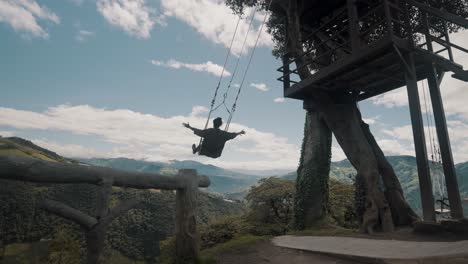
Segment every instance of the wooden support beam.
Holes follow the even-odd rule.
[[[175,255],[177,264],[194,263],[198,257],[199,249],[199,238],[196,226],[197,199],[198,193],[197,174],[195,170],[185,169],[187,170],[180,170],[177,178],[184,183],[184,188],[178,189],[176,193],[176,223],[175,227],[176,245],[176,253]]]
[[[89,216],[82,212],[63,203],[58,201],[50,200],[46,199],[39,204],[40,208],[46,211],[61,217],[68,220],[72,221],[79,225],[86,230],[92,229],[94,226],[98,224],[98,220],[96,218]]]
[[[393,31],[392,14],[390,10],[389,1],[387,0],[383,0],[384,14],[385,12],[385,18],[387,26],[387,33],[389,37],[393,37],[394,33]]]
[[[419,98],[415,65],[413,55],[413,53],[405,53],[404,57],[410,69],[403,67],[407,84],[408,99],[411,118],[414,142],[417,162],[419,182],[424,221],[435,222],[435,210],[433,193],[426,148],[423,123]]]
[[[283,92],[290,88],[290,59],[288,54],[284,54],[282,58],[283,64]]]
[[[360,44],[359,21],[357,9],[355,2],[355,0],[347,0],[348,19],[349,27],[349,33],[351,40],[351,45],[353,54],[354,53],[358,52],[360,48]]]
[[[451,213],[452,218],[460,219],[463,218],[463,212],[456,174],[451,148],[444,110],[443,104],[439,87],[437,75],[433,65],[428,64],[427,69],[428,73],[427,74],[429,88],[436,128],[442,160],[443,169],[445,177]]]

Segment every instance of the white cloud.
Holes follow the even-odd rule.
[[[381,139],[376,141],[382,150],[387,156],[392,155],[408,155],[415,156],[414,145],[410,142],[403,142],[399,140],[391,139]]]
[[[219,77],[222,73],[223,75],[224,76],[230,76],[231,74],[229,71],[225,70],[223,74],[223,67],[210,61],[204,62],[206,63],[196,64],[186,63],[178,61],[174,59],[171,59],[167,61],[155,60],[150,60],[153,65],[165,67],[175,69],[179,69],[183,68],[198,72],[206,72],[208,73]]]
[[[409,104],[408,103],[406,87],[402,88],[400,88],[383,94],[378,96],[374,97],[371,99],[375,105],[382,105],[388,108],[399,107],[405,106]]]
[[[51,150],[62,156],[74,158],[85,157],[97,157],[95,158],[111,157],[108,152],[99,152],[92,148],[88,148],[80,145],[74,144],[64,144],[53,141],[46,139],[33,139],[32,142],[37,145],[46,149]],[[116,157],[118,156],[113,156]]]
[[[413,135],[411,125],[404,125],[406,126],[394,127],[396,128],[382,130],[383,134],[388,136],[392,139],[379,140],[379,145],[381,141],[387,144],[384,152],[389,156],[389,153],[396,154],[415,155],[413,140]],[[448,121],[448,130],[452,148],[453,155],[456,162],[463,162],[468,160],[468,155],[465,148],[468,146],[468,123],[461,121]],[[434,126],[426,126],[424,127],[426,142],[426,146],[428,154],[429,159],[434,151],[430,148],[438,148],[438,142],[436,130]],[[432,141],[431,139],[430,135],[432,135]],[[384,149],[383,145],[381,149]]]
[[[197,30],[203,36],[214,43],[223,45],[229,47],[236,25],[238,18],[226,4],[224,0],[161,0],[161,6],[165,15],[174,17],[186,23]],[[258,17],[254,26],[247,35],[248,29],[248,25],[253,9],[249,7],[246,11],[247,17],[240,22],[235,40],[231,51],[238,56],[241,52],[242,42],[247,34],[246,50],[253,47],[258,33],[260,29],[260,24]],[[265,46],[272,47],[272,42],[271,37],[266,31],[265,26],[260,38],[258,46]],[[260,15],[262,21],[264,13]]]
[[[377,119],[379,119],[378,115],[377,117],[375,117],[363,118],[363,121],[368,124],[371,125],[376,123]]]
[[[294,169],[297,165],[299,157],[299,148],[294,144],[289,143],[288,139],[268,132],[264,132],[236,123],[231,123],[230,130],[235,131],[245,130],[247,134],[239,137],[227,144],[223,157],[215,160],[191,155],[191,145],[199,140],[190,130],[182,126],[182,122],[189,122],[192,126],[201,128],[206,120],[206,107],[195,106],[190,114],[165,117],[141,113],[125,109],[110,110],[84,105],[72,106],[66,104],[48,108],[45,112],[37,112],[20,110],[9,108],[0,108],[0,126],[11,127],[24,130],[33,129],[49,131],[61,131],[79,135],[91,136],[108,143],[112,143],[113,148],[103,153],[83,146],[59,143],[45,139],[35,140],[41,145],[66,156],[79,157],[101,156],[112,157],[124,157],[140,159],[165,161],[173,159],[192,159],[232,168],[236,166],[246,166],[250,169],[277,169],[281,168]]]
[[[150,37],[153,26],[157,23],[161,23],[160,19],[156,15],[156,9],[146,6],[146,0],[97,0],[97,9],[110,24],[119,28],[120,28],[129,34],[136,37],[146,39]]]
[[[0,21],[9,24],[15,31],[27,34],[35,37],[48,38],[48,33],[38,24],[38,20],[59,24],[60,20],[57,15],[44,6],[40,6],[36,1],[30,0],[2,0],[0,3]]]
[[[279,97],[277,98],[276,99],[275,97],[274,102],[278,103],[282,103],[285,102],[285,98],[283,97]]]
[[[252,83],[249,85],[259,90],[264,91],[268,91],[269,89],[265,83]]]
[[[14,133],[11,131],[0,131],[0,136],[5,137],[10,137],[14,136]]]
[[[341,147],[336,141],[334,138],[331,151],[332,153],[332,158],[331,156],[332,161],[339,161],[343,160],[347,158]]]
[[[468,98],[468,84],[459,80],[452,78],[450,72],[445,75],[440,88],[446,113],[449,116],[456,116],[468,120],[468,105],[466,102],[466,98]],[[408,103],[406,87],[404,87],[393,91],[389,92],[371,99],[375,105],[382,105],[389,108],[407,106]],[[463,47],[468,41],[468,31],[462,31],[451,35],[451,41]],[[457,50],[458,49],[453,49],[455,61],[460,64],[465,66],[468,65],[468,54]],[[424,106],[424,101],[423,86],[422,82],[419,82],[419,91],[422,110],[425,111]],[[423,84],[426,89],[426,96],[428,96],[427,84]],[[427,99],[429,103],[428,109],[431,109],[429,97]]]
[[[95,35],[95,33],[90,31],[84,30],[79,30],[75,36],[75,39],[80,42],[84,42]]]

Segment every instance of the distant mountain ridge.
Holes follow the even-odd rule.
[[[108,167],[129,171],[135,171],[151,173],[158,173],[170,175],[176,174],[178,169],[196,169],[198,174],[208,176],[211,181],[211,185],[207,190],[214,193],[223,194],[229,192],[235,192],[252,185],[256,183],[261,177],[256,175],[250,175],[224,169],[213,165],[205,164],[196,161],[186,160],[182,161],[174,160],[167,162],[156,162],[137,160],[125,158],[93,158],[89,159],[78,159],[82,162],[92,165]]]

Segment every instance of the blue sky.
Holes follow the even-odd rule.
[[[248,134],[228,143],[222,158],[213,160],[191,155],[191,144],[199,140],[180,124],[188,121],[194,126],[202,127],[237,20],[221,0],[96,0],[69,0],[65,1],[39,0],[0,0],[0,135],[23,137],[66,156],[75,157],[125,157],[151,160],[192,159],[234,169],[293,169],[297,166],[303,131],[304,114],[301,101],[282,99],[282,84],[276,80],[280,63],[271,54],[272,43],[267,33],[262,34],[242,91],[231,127],[232,131],[245,129]],[[363,114],[386,154],[414,154],[405,88],[360,103]],[[449,122],[455,160],[459,162],[468,160],[468,126],[467,85],[447,77],[442,86]],[[255,40],[264,14],[260,12],[255,14],[254,25],[247,38],[247,49],[241,54],[242,41],[248,30],[248,23],[242,19],[227,69],[232,74],[237,56],[241,55],[240,67],[232,83],[239,84]],[[468,35],[464,32],[451,36],[462,46],[467,45]],[[344,156],[337,145],[333,144],[333,160],[342,160]],[[219,93],[223,92],[231,76],[224,76]],[[228,113],[220,110],[213,114],[226,120]],[[232,103],[237,87],[233,87],[227,101]],[[457,54],[461,61],[468,61],[466,57]]]

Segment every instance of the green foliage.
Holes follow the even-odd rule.
[[[287,233],[289,235],[308,236],[332,236],[347,235],[352,234],[357,232],[357,229],[353,229],[341,227],[342,226],[337,226],[334,220],[327,217],[323,219],[318,221],[317,221],[312,225],[308,228],[303,230],[293,230]]]
[[[40,241],[42,242],[26,243],[16,243],[7,245],[4,250],[3,255],[0,256],[0,263],[5,264],[18,264],[41,263],[47,263],[48,247],[47,242]]]
[[[339,226],[347,228],[358,228],[358,223],[355,208],[354,198],[355,194],[355,189],[354,185],[341,183],[335,180],[330,180],[329,185],[329,215],[336,223]]]
[[[296,188],[296,194],[294,202],[294,225],[296,229],[303,229],[326,216],[328,204],[328,184],[331,160],[331,141],[332,143],[331,131],[317,118],[319,114],[313,113],[307,113],[304,130],[304,136],[301,151],[301,156],[299,166],[297,171]],[[313,128],[310,126],[320,126],[319,128]],[[310,124],[316,120],[317,124]],[[318,131],[308,131],[311,129],[315,129]]]
[[[201,251],[198,263],[203,264],[212,264],[217,263],[216,261],[217,257],[222,253],[230,250],[237,249],[250,246],[261,241],[267,240],[271,237],[263,236],[241,235],[235,237],[227,242],[219,244],[211,248],[207,249]]]
[[[47,263],[54,264],[59,264],[63,263],[72,264],[80,264],[83,257],[81,253],[81,250],[83,246],[78,240],[74,238],[73,230],[67,230],[65,226],[59,226],[56,230],[52,240],[49,243],[49,253],[47,259]]]
[[[202,249],[210,248],[218,244],[223,243],[230,240],[242,230],[243,220],[238,216],[222,216],[212,221],[205,225],[201,226],[199,230],[201,243],[200,245]]]
[[[249,211],[247,218],[253,222],[278,225],[282,227],[284,231],[287,230],[291,222],[293,214],[293,205],[295,192],[294,183],[290,181],[275,177],[268,178],[261,179],[258,186],[252,186],[246,197],[249,205]]]
[[[160,264],[173,264],[174,262],[174,257],[176,254],[176,249],[175,251],[176,246],[175,242],[175,238],[176,237],[173,236],[169,237],[164,240],[160,241],[160,248],[161,252],[159,257],[158,260]]]

